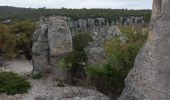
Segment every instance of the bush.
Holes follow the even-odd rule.
[[[30,82],[26,81],[26,79],[22,77],[15,73],[9,72],[0,72],[0,93],[4,93],[5,91],[8,95],[12,95],[26,93],[27,91],[31,86],[30,87]]]
[[[11,58],[15,56],[15,51],[16,41],[14,35],[10,33],[10,28],[6,25],[0,25],[0,56],[7,58]]]
[[[32,57],[32,48],[31,50],[32,46],[32,34],[34,33],[35,27],[35,23],[30,21],[21,21],[23,22],[18,22],[11,25],[6,25],[0,24],[0,56],[7,58],[11,58],[16,56],[17,51],[23,51],[24,54],[26,58],[28,58],[30,61]]]
[[[144,35],[140,34],[133,34],[138,31],[131,27],[123,27],[122,26],[121,31],[123,31],[126,36],[128,40],[127,39],[126,43],[122,43],[119,38],[120,37],[116,37],[106,43],[107,59],[107,63],[100,65],[89,66],[86,68],[86,72],[88,73],[90,81],[102,92],[107,93],[105,94],[111,93],[117,95],[121,93],[124,87],[124,80],[127,75],[132,67],[133,67],[135,59],[140,49],[145,41],[147,37],[147,34]]]
[[[62,62],[62,67],[66,69],[65,70],[68,72],[68,75],[67,75],[70,82],[71,83],[75,83],[74,80],[75,78],[79,78],[80,79],[84,77],[85,75],[84,68],[86,61],[87,63],[87,58],[86,54],[84,50],[85,47],[89,45],[88,44],[91,40],[92,42],[92,39],[89,33],[77,33],[77,35],[76,33],[74,37],[73,35],[73,51],[66,56]]]
[[[88,47],[88,44],[91,40],[92,42],[92,38],[90,34],[91,33],[76,33],[74,37],[73,35],[73,49],[76,51],[84,51],[84,49],[87,45]]]
[[[32,37],[34,36],[32,36],[35,30],[35,28],[36,24],[34,22],[28,21],[21,21],[23,22],[18,22],[12,25],[11,26],[11,32],[16,35],[16,44],[17,42],[16,48],[18,51],[22,50],[25,56],[28,60],[31,60],[32,58],[32,48],[31,50],[32,46],[32,40],[33,42]]]
[[[34,75],[33,74],[32,79],[41,79],[42,77],[43,76],[39,73],[39,74]]]
[[[123,83],[125,76],[126,78],[127,72],[126,74],[127,70],[126,72],[123,68],[118,69],[120,68],[115,68],[108,64],[102,64],[104,65],[99,66],[101,65],[95,66],[89,66],[86,68],[86,72],[88,73],[91,83],[100,91],[103,93],[107,94],[111,93],[116,94],[118,94],[122,91],[123,87]]]

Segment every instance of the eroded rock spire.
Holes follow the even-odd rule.
[[[127,77],[125,81],[125,88],[119,100],[170,100],[170,5],[170,0],[154,0],[153,3],[153,9],[151,21],[151,27],[148,39],[146,43],[142,49],[141,50],[136,59],[134,67],[130,72]]]
[[[59,66],[59,63],[62,58],[68,53],[72,51],[72,38],[69,26],[66,17],[56,16],[52,16],[54,17],[43,18],[39,21],[39,25],[33,37],[33,45],[32,49],[33,53],[33,75],[42,74],[46,72],[47,71],[51,70],[55,75],[58,79],[64,80],[64,75],[62,70]]]

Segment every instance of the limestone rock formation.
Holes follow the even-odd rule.
[[[145,22],[143,16],[139,17],[130,16],[132,17],[120,17],[120,20],[117,20],[116,24],[114,20],[109,23],[109,21],[103,18],[94,18],[80,19],[74,20],[70,18],[67,18],[68,20],[69,25],[70,29],[73,34],[76,32],[89,32],[93,33],[95,31],[93,30],[98,30],[98,28],[101,28],[105,26],[121,25],[132,26],[139,26],[143,28],[143,25],[144,27],[146,23]]]
[[[94,64],[98,64],[104,62],[106,61],[104,60],[107,60],[105,48],[105,43],[110,39],[116,36],[119,36],[121,41],[124,42],[126,41],[126,38],[123,33],[122,34],[117,26],[104,26],[102,27],[101,27],[97,29],[94,30],[92,36],[93,40],[94,41],[89,43],[89,44],[90,45],[85,48],[85,49],[88,59],[88,64],[92,65]]]
[[[61,77],[63,80],[63,74],[61,70],[58,66],[59,61],[63,58],[63,56],[72,50],[72,35],[77,32],[90,32],[94,40],[94,42],[89,43],[89,45],[86,49],[87,54],[89,61],[90,64],[94,64],[103,61],[106,57],[104,56],[106,56],[104,48],[104,43],[110,38],[112,38],[117,35],[120,36],[120,40],[124,42],[126,41],[126,37],[122,34],[117,26],[115,26],[115,22],[113,20],[112,23],[111,23],[103,18],[94,18],[80,19],[74,20],[68,17],[63,17],[59,16],[55,17],[41,18],[39,25],[33,37],[33,49],[32,47],[33,55],[33,64],[34,66],[33,71],[33,75],[38,75],[36,74],[42,73],[50,69],[53,69],[51,70],[56,72],[53,72],[58,74],[55,76]],[[125,19],[127,20],[131,20],[131,21],[127,23],[131,24],[135,23],[135,21],[143,20],[143,17],[133,17],[133,16],[130,18],[120,18],[120,22],[117,23],[123,23]]]
[[[72,38],[69,26],[67,22],[67,18],[66,17],[56,16],[55,17],[41,18],[39,25],[36,30],[33,37],[33,45],[32,49],[33,53],[33,75],[36,75],[44,72],[48,69],[52,69],[56,75],[59,79],[64,79],[63,73],[61,68],[58,65],[59,62],[63,57],[64,56],[71,51],[72,51]]]
[[[151,22],[151,27],[149,37],[146,44],[144,46],[141,50],[136,59],[134,67],[130,72],[127,77],[125,81],[125,88],[119,100],[170,100],[170,52],[170,5],[170,0],[154,0],[153,7],[152,17]]]
[[[0,58],[0,67],[3,67],[5,59],[1,57]]]

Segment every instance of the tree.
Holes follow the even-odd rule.
[[[4,25],[1,24],[0,27],[0,56],[2,56],[6,58],[11,58],[15,56],[15,53],[16,49],[15,51],[16,41],[14,35],[10,33],[10,28],[8,26]]]
[[[32,45],[32,40],[33,42],[32,37],[33,32],[34,34],[35,28],[35,23],[34,23],[30,21],[24,21],[22,22],[18,22],[11,26],[11,29],[12,33],[16,35],[16,40],[17,44],[16,47],[18,51],[21,50],[22,50],[26,58],[30,60],[32,57],[32,49],[31,51]]]

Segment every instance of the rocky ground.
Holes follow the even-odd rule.
[[[67,85],[66,85],[63,87],[62,87],[57,84],[61,83],[55,80],[50,77],[48,77],[45,79],[41,79],[35,80],[31,78],[32,67],[32,63],[33,62],[22,59],[14,59],[14,60],[6,62],[4,67],[1,67],[0,71],[10,71],[15,72],[25,77],[27,77],[30,82],[32,86],[29,90],[28,93],[22,94],[18,94],[13,96],[5,94],[0,94],[0,100],[108,100],[108,98],[102,94],[97,92],[97,91],[81,87],[75,87]]]
[[[6,61],[4,66],[2,67],[1,68],[2,71],[11,71],[17,73],[21,75],[31,75],[32,69],[33,69],[32,64],[32,62],[24,59],[15,59],[11,61]]]

